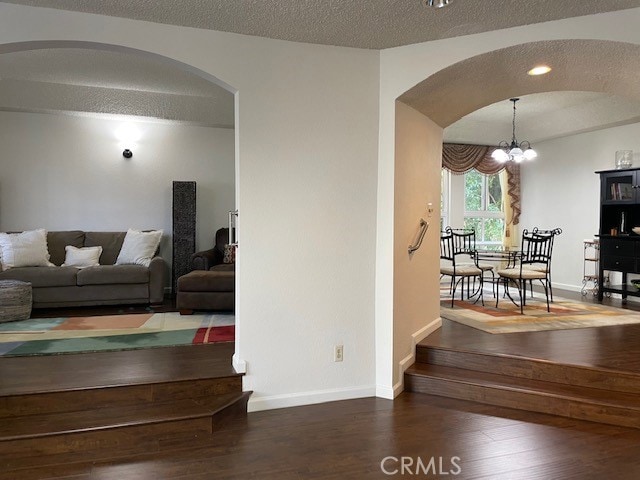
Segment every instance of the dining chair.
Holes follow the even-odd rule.
[[[474,262],[467,262],[468,265],[474,265],[482,271],[483,277],[486,272],[491,273],[491,281],[493,285],[495,281],[494,267],[490,264],[480,262],[472,255],[477,251],[476,240],[476,234],[474,228],[458,228],[458,229],[447,226],[444,232],[451,234],[453,238],[454,245],[456,254],[468,254],[473,261]]]
[[[553,303],[553,294],[551,276],[551,260],[548,265],[540,264],[528,265],[527,268],[534,270],[545,272],[547,275],[549,288],[550,300]],[[557,228],[550,230],[545,230],[534,227],[531,233],[538,236],[551,236],[551,250],[550,255],[552,256],[555,237],[561,234],[563,229]],[[530,281],[531,295],[533,298],[533,281]]]
[[[464,279],[468,281],[473,278],[475,287],[475,278],[477,277],[479,281],[479,288],[477,291],[484,307],[484,302],[482,294],[483,284],[483,273],[481,269],[477,267],[475,263],[464,263],[465,258],[475,259],[475,252],[460,248],[456,243],[454,235],[450,230],[441,233],[440,242],[440,257],[441,263],[440,270],[441,278],[446,275],[451,277],[450,289],[451,297],[451,306],[453,309],[456,289],[460,283],[460,290],[461,294],[460,299],[464,301]],[[468,298],[471,297],[468,286]]]
[[[548,273],[550,270],[551,254],[553,242],[553,235],[542,235],[524,230],[522,236],[521,249],[517,256],[517,263],[515,267],[497,270],[500,282],[504,285],[505,292],[514,304],[518,305],[513,299],[509,293],[509,283],[514,282],[518,289],[520,303],[519,303],[521,314],[526,303],[526,281],[539,280],[543,286],[546,298],[547,307],[547,311],[550,312],[549,294],[550,288],[550,281]],[[532,269],[536,265],[541,265],[541,270]],[[499,295],[496,295],[496,308],[498,307]],[[543,272],[542,266],[546,268]]]

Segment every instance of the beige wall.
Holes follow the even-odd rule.
[[[432,293],[438,291],[439,266],[439,217],[442,129],[425,116],[400,102],[396,102],[395,188],[394,215],[394,346],[393,356],[394,364],[402,366],[393,373],[394,394],[400,393],[402,386],[401,369],[413,364],[415,348],[414,341],[419,341],[440,325],[439,313],[439,296]],[[420,218],[424,218],[430,224],[420,249],[409,255],[408,246],[416,241]],[[430,217],[427,208],[427,203],[432,203],[434,210]]]

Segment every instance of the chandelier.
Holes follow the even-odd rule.
[[[537,154],[528,141],[523,141],[519,143],[516,139],[515,131],[516,103],[520,98],[511,98],[510,100],[513,104],[512,139],[510,144],[506,141],[501,141],[496,149],[492,153],[492,158],[500,162],[514,161],[518,163],[522,162],[524,160],[532,160],[536,158]]]

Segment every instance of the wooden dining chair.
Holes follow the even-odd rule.
[[[464,301],[464,279],[468,280],[478,278],[479,284],[478,294],[484,306],[484,301],[482,296],[483,282],[483,275],[482,270],[475,265],[475,262],[470,264],[464,262],[468,258],[475,259],[474,251],[463,249],[456,245],[453,234],[450,230],[441,233],[440,244],[440,258],[441,262],[440,271],[441,277],[446,276],[451,276],[450,290],[451,296],[451,307],[454,307],[455,292],[460,284],[460,299]],[[468,289],[468,297],[470,297],[469,287]]]
[[[539,235],[524,229],[522,236],[521,250],[517,256],[517,263],[515,267],[505,269],[501,269],[497,271],[500,281],[504,286],[505,292],[514,304],[518,305],[513,299],[509,293],[509,283],[514,282],[518,289],[520,303],[519,303],[521,314],[526,303],[526,291],[527,287],[526,282],[536,280],[540,281],[543,286],[546,298],[547,306],[547,311],[550,312],[549,294],[550,290],[550,280],[548,274],[550,270],[551,254],[553,242],[553,235]],[[533,269],[533,267],[538,265],[545,266],[545,271]],[[496,295],[496,308],[498,307],[499,295]]]

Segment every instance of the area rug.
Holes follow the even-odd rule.
[[[182,316],[176,312],[166,313],[154,313],[96,316],[35,319],[5,323],[0,324],[0,356],[21,356],[89,352],[214,343],[235,341],[235,323],[233,314],[198,314]]]
[[[528,299],[522,315],[519,306],[515,306],[509,299],[500,299],[499,306],[495,309],[495,301],[490,294],[485,296],[485,306],[467,301],[454,300],[454,308],[451,308],[451,299],[441,299],[441,317],[493,334],[586,328],[634,324],[640,324],[640,313],[629,310],[615,308],[592,303],[568,300],[554,297],[549,313],[546,308],[546,298],[537,296],[534,300]]]

